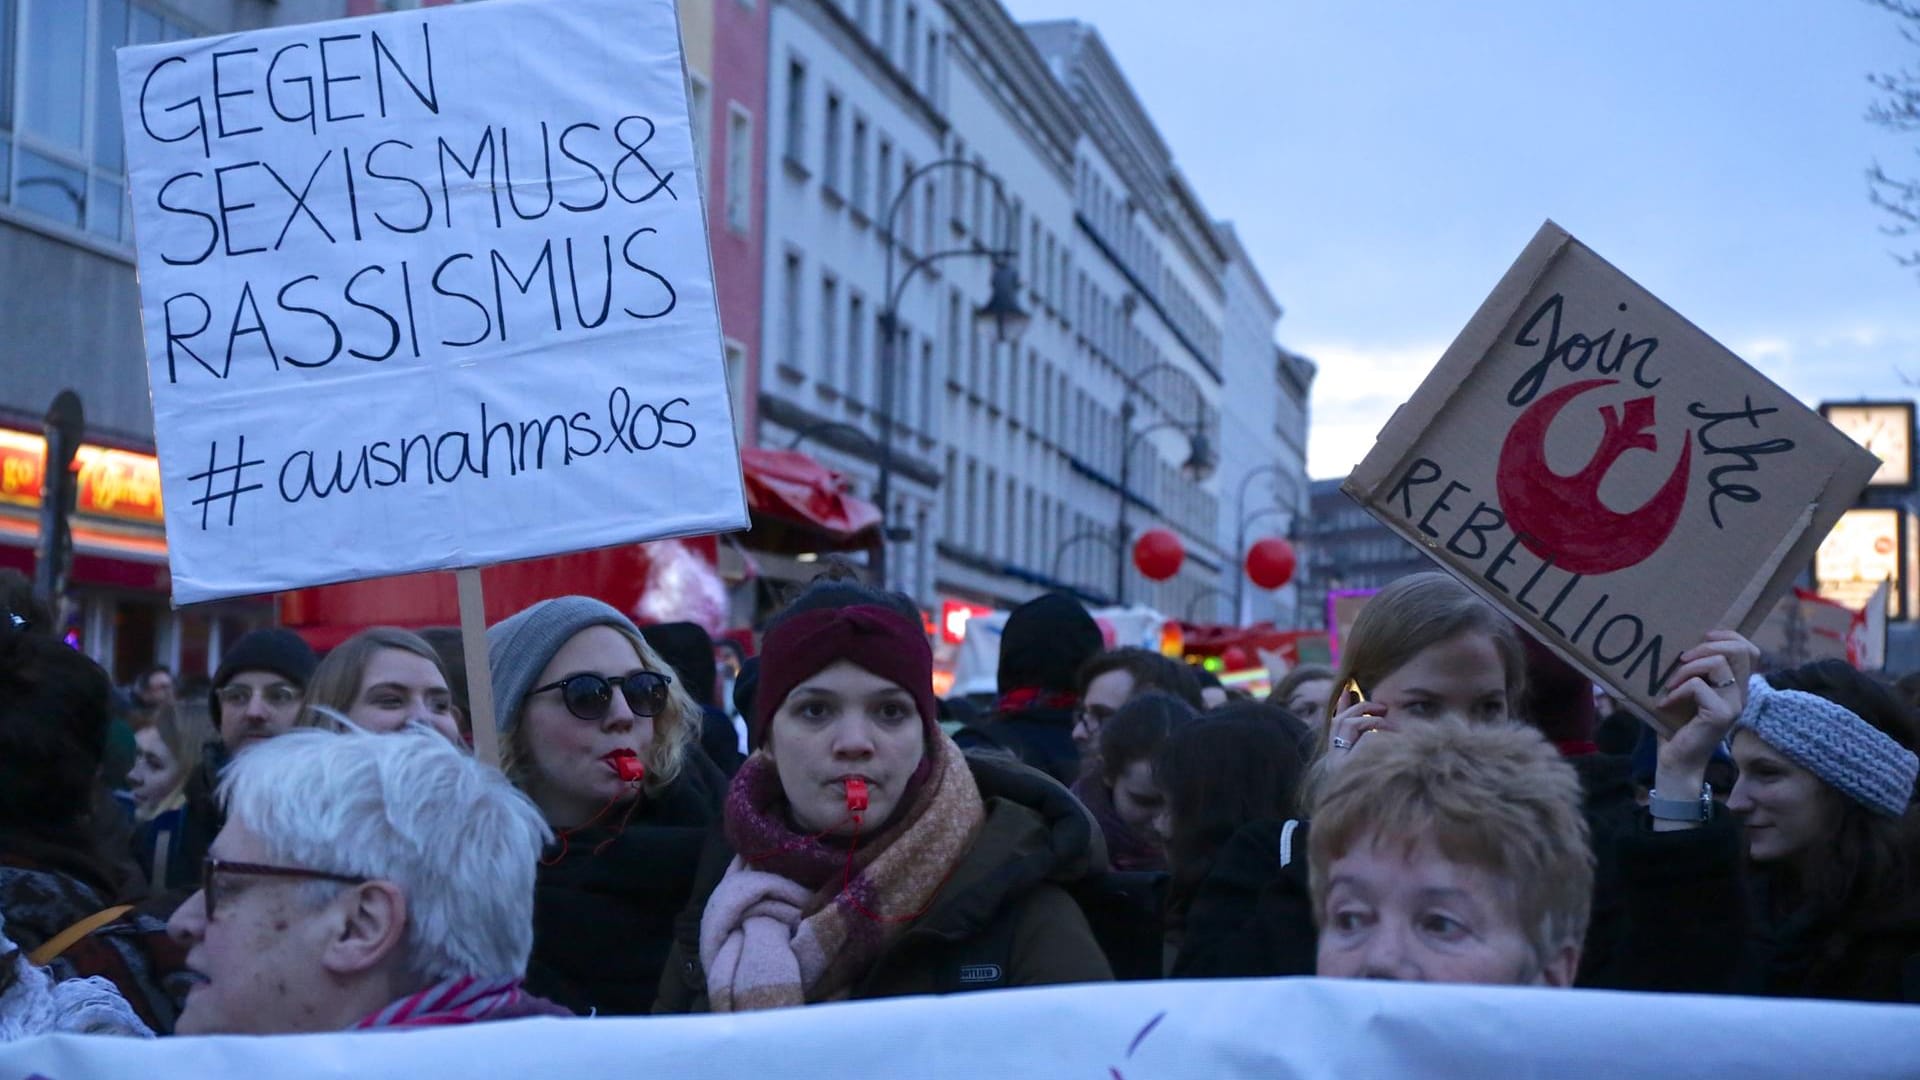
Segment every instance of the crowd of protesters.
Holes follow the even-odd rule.
[[[1920,1002],[1920,729],[1909,679],[1890,683],[1834,660],[1779,668],[1738,635],[1716,630],[1679,658],[1655,725],[1609,715],[1589,682],[1449,576],[1426,572],[1376,594],[1344,641],[1337,668],[1297,666],[1257,703],[1180,662],[1143,649],[1111,648],[1077,599],[1049,593],[1010,613],[1002,641],[997,698],[984,708],[935,698],[932,651],[909,599],[831,575],[800,591],[745,650],[690,623],[645,626],[587,596],[553,597],[491,626],[485,642],[501,768],[476,761],[458,633],[369,628],[320,657],[293,631],[261,629],[238,640],[199,686],[156,667],[117,690],[100,667],[53,635],[46,611],[6,581],[0,623],[0,1038],[59,1031],[123,1034],[307,1032],[557,1016],[741,1011],[845,1000],[1123,979],[1296,975]]]

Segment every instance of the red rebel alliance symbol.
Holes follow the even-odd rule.
[[[1584,468],[1569,477],[1556,473],[1548,466],[1545,451],[1546,432],[1563,409],[1575,398],[1597,388],[1617,385],[1618,379],[1592,379],[1569,384],[1539,399],[1518,418],[1502,446],[1497,475],[1497,491],[1509,525],[1527,549],[1565,571],[1583,575],[1605,574],[1639,564],[1660,548],[1671,534],[1683,509],[1689,480],[1692,433],[1686,433],[1677,465],[1658,492],[1641,507],[1625,514],[1614,511],[1601,502],[1598,488],[1619,458],[1629,450],[1657,451],[1655,397],[1647,396],[1597,409],[1605,425],[1598,449]]]

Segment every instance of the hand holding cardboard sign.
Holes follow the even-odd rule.
[[[1709,631],[1703,643],[1681,654],[1681,666],[1673,673],[1668,693],[1659,701],[1660,719],[1675,735],[1661,739],[1654,790],[1669,798],[1684,798],[1703,789],[1706,769],[1717,747],[1724,741],[1745,705],[1747,681],[1759,656],[1759,650],[1740,634],[1724,630]],[[1656,820],[1656,827],[1662,831],[1691,824]]]

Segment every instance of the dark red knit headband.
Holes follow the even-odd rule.
[[[808,611],[783,620],[766,637],[761,646],[759,684],[755,693],[754,746],[764,746],[771,720],[793,689],[815,674],[843,660],[898,685],[912,695],[929,735],[937,731],[937,706],[932,687],[932,652],[920,624],[882,606],[863,605],[843,608]]]

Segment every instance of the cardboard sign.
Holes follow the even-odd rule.
[[[744,528],[746,517],[672,0],[501,0],[118,50],[148,364],[176,603],[431,569],[470,566],[649,539]]]
[[[1752,634],[1880,464],[1871,455],[1550,221],[1532,241],[1342,488],[1359,503],[1648,719],[1682,653],[1715,627]]]

